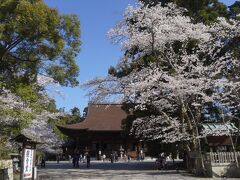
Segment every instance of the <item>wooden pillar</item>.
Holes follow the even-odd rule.
[[[32,176],[32,180],[38,179],[37,178],[37,174],[36,173],[37,173],[37,169],[35,168],[37,168],[36,163],[36,144],[32,144],[33,154],[33,163],[32,167],[33,165],[32,169],[33,167],[32,173],[33,171]],[[35,171],[36,169],[36,172]],[[36,179],[35,177],[36,176]]]
[[[24,168],[23,170],[24,166],[24,161],[25,147],[25,142],[23,142],[22,147],[22,151],[21,164],[20,176],[20,180],[23,180],[24,177],[23,176]]]

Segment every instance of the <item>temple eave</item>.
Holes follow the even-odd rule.
[[[101,129],[93,129],[85,128],[81,128],[73,127],[75,128],[63,126],[57,126],[58,129],[64,134],[72,137],[79,136],[84,135],[82,134],[86,135],[88,133],[102,133],[119,132],[119,133],[123,131],[122,129],[105,129],[107,130]]]
[[[87,128],[80,128],[82,129],[78,128],[71,128],[63,126],[57,126],[58,129],[64,134],[68,136],[74,136],[78,135],[77,136],[87,131],[89,129]]]

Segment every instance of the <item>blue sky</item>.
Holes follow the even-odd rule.
[[[115,25],[118,21],[122,19],[122,15],[127,5],[136,3],[136,0],[67,0],[45,0],[46,3],[51,7],[57,8],[61,14],[76,14],[79,16],[81,24],[81,42],[82,40],[81,52],[77,58],[77,62],[80,67],[80,74],[78,80],[82,83],[87,80],[91,79],[97,76],[103,76],[107,75],[107,71],[110,65],[115,65],[122,54],[119,46],[111,44],[106,35],[108,30]],[[56,102],[58,108],[65,107],[65,110],[68,110],[74,107],[78,107],[81,111],[87,106],[89,98],[85,97],[86,92],[78,87],[73,88],[61,88],[65,95],[65,98],[58,96],[53,96]],[[235,0],[222,0],[220,1],[228,5],[232,5]]]

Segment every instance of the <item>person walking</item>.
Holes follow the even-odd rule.
[[[60,160],[60,155],[57,155],[56,160],[57,160],[57,164],[59,164]]]
[[[90,168],[90,156],[88,152],[86,159],[87,157],[87,168]]]
[[[104,163],[106,159],[106,155],[104,153],[102,157],[103,157],[103,161]]]
[[[82,154],[80,154],[79,158],[80,164],[82,161],[82,157],[83,159]]]
[[[164,152],[162,153],[161,154],[162,163],[161,161],[162,164],[162,168],[165,169],[166,167],[166,155]]]
[[[46,162],[46,155],[44,155],[46,154],[42,155],[41,163],[41,167],[45,168]]]
[[[118,160],[118,155],[116,151],[114,154],[114,161],[117,162]]]
[[[75,167],[79,167],[79,161],[80,155],[78,154],[76,154],[75,165]]]
[[[111,163],[114,163],[114,155],[115,154],[111,153],[110,158]]]
[[[72,158],[72,163],[74,168],[76,164],[75,165],[76,161],[75,153]]]
[[[130,154],[131,153],[127,152],[127,159],[129,163],[131,159]]]
[[[126,153],[124,153],[123,157],[124,155],[124,161],[126,162],[128,158]]]

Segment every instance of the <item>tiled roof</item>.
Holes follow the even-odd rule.
[[[205,123],[202,125],[204,129],[207,129],[212,131],[215,130],[230,130],[234,131],[238,129],[237,128],[233,123],[225,123],[227,124],[219,123]]]
[[[121,125],[122,120],[126,118],[127,116],[126,112],[121,109],[122,105],[118,104],[109,104],[111,105],[103,104],[89,104],[88,109],[88,113],[86,119],[82,122],[74,124],[63,126],[61,126],[61,129],[83,130],[85,129],[89,131],[120,131],[122,130]]]
[[[30,134],[23,133],[18,134],[16,137],[15,137],[11,140],[13,140],[20,143],[27,142],[29,142],[33,144],[43,144],[43,143],[39,137],[28,135]]]

